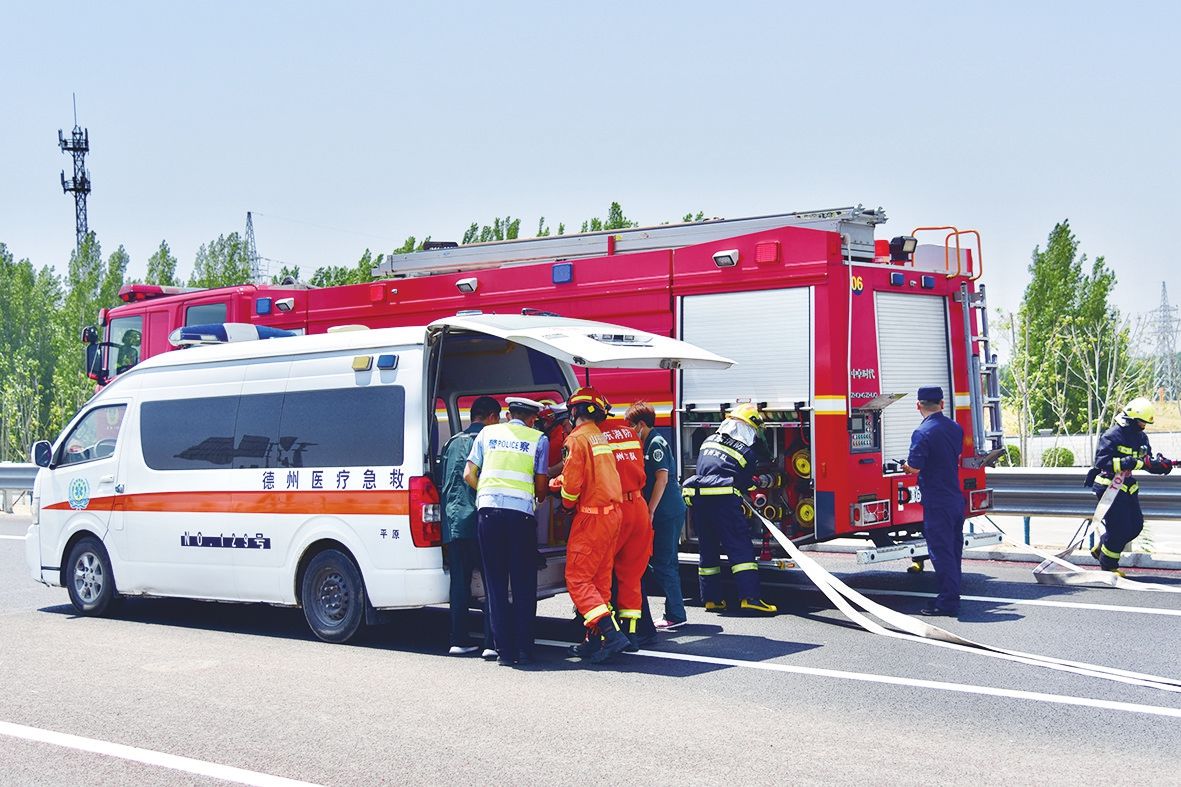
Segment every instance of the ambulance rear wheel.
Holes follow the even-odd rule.
[[[365,592],[362,577],[352,558],[339,550],[327,549],[317,554],[309,563],[303,575],[301,586],[301,601],[308,624],[319,639],[332,643],[346,643],[355,636],[364,622]]]
[[[115,596],[115,582],[108,555],[102,542],[90,536],[78,541],[71,549],[63,567],[62,580],[67,588],[71,603],[80,614],[99,617],[107,611]]]

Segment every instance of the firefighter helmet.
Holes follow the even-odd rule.
[[[1142,421],[1149,424],[1154,423],[1154,407],[1152,402],[1148,398],[1138,397],[1129,402],[1123,410],[1123,414],[1129,418]]]
[[[760,431],[764,428],[765,419],[756,404],[748,402],[740,404],[728,413],[726,417],[742,421]]]
[[[584,386],[575,391],[566,402],[571,418],[588,417],[597,422],[604,421],[610,410],[610,406],[606,399],[594,387]]]
[[[539,402],[544,405],[538,416],[538,420],[539,428],[543,431],[547,431],[552,427],[564,421],[568,417],[569,409],[565,403],[558,403],[548,399],[544,399]]]

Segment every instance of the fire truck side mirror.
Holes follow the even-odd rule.
[[[81,342],[86,345],[95,345],[98,341],[98,333],[96,328],[92,326],[88,326],[82,329]]]
[[[101,346],[97,341],[93,341],[85,345],[85,370],[88,377],[93,380],[99,385],[104,385],[108,382],[108,378],[106,369],[102,368],[102,359]]]

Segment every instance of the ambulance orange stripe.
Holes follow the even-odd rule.
[[[403,490],[343,491],[220,491],[144,493],[91,499],[86,510],[111,510],[112,502],[117,510],[139,512],[182,513],[371,515],[407,515],[409,511],[409,492]],[[70,510],[70,502],[62,501],[45,507],[51,510]]]

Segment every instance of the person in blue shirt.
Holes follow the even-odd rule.
[[[467,458],[480,432],[485,426],[499,423],[501,407],[496,399],[482,395],[473,401],[470,410],[470,424],[465,430],[454,435],[445,444],[441,463],[442,495],[442,531],[450,579],[450,655],[466,655],[479,650],[469,637],[470,610],[472,603],[471,585],[474,571],[480,567],[480,554],[477,536],[476,492],[463,480]],[[485,604],[484,625],[484,658],[495,658],[490,621]]]
[[[924,533],[940,591],[934,601],[919,610],[919,614],[956,616],[959,612],[965,505],[959,477],[960,460],[964,443],[963,428],[943,414],[943,392],[940,386],[925,386],[918,389],[916,406],[924,420],[913,433],[908,457],[903,463],[903,469],[909,474],[919,474],[918,483],[922,497]]]
[[[504,666],[531,663],[534,643],[533,626],[537,603],[537,521],[535,515],[537,501],[547,496],[548,440],[533,424],[544,405],[529,398],[506,396],[510,422],[488,426],[479,433],[467,458],[464,479],[476,491],[477,531],[487,603],[499,664]]]
[[[625,412],[625,418],[639,436],[643,447],[646,481],[643,492],[653,524],[653,547],[647,575],[660,589],[665,598],[664,616],[653,624],[655,629],[672,630],[682,626],[687,620],[679,570],[678,551],[686,510],[676,475],[676,462],[667,440],[655,430],[656,412],[645,402],[636,402]],[[640,624],[652,625],[650,614],[646,609]],[[643,602],[647,608],[647,595]]]

